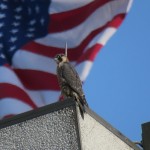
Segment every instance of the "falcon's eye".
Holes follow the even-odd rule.
[[[58,55],[57,57],[60,62],[62,61],[62,59],[61,55]]]
[[[56,55],[56,58],[59,59],[61,57],[58,55]]]

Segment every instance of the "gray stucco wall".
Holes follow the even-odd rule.
[[[24,121],[20,123],[10,126],[7,127],[0,130],[0,150],[79,150],[80,148],[79,149],[77,130],[75,118],[75,112],[73,108],[74,107],[66,107],[68,108],[61,109],[48,114],[37,117],[27,121]]]
[[[133,148],[119,138],[113,133],[110,131],[104,126],[97,121],[88,114],[87,115],[86,113],[84,121],[79,114],[79,124],[81,137],[82,149],[85,150],[134,150]]]
[[[37,110],[35,110],[18,115],[12,118],[0,121],[0,150],[141,150],[136,146],[132,142],[122,135],[110,125],[97,115],[88,108],[84,120],[81,117],[75,102],[72,100],[66,100],[66,101],[53,104],[41,108]]]

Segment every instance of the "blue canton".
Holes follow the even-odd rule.
[[[50,4],[50,0],[0,0],[0,65],[2,65],[6,63],[7,62],[11,63],[11,60],[14,53],[20,48],[24,45],[31,41],[44,36],[48,33],[49,16],[48,11]]]

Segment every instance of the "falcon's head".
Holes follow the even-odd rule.
[[[65,62],[69,62],[69,61],[66,55],[64,54],[58,54],[54,57],[54,61],[55,60],[57,64]]]

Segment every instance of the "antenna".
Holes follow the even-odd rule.
[[[67,43],[66,41],[65,48],[65,54],[67,57]]]

